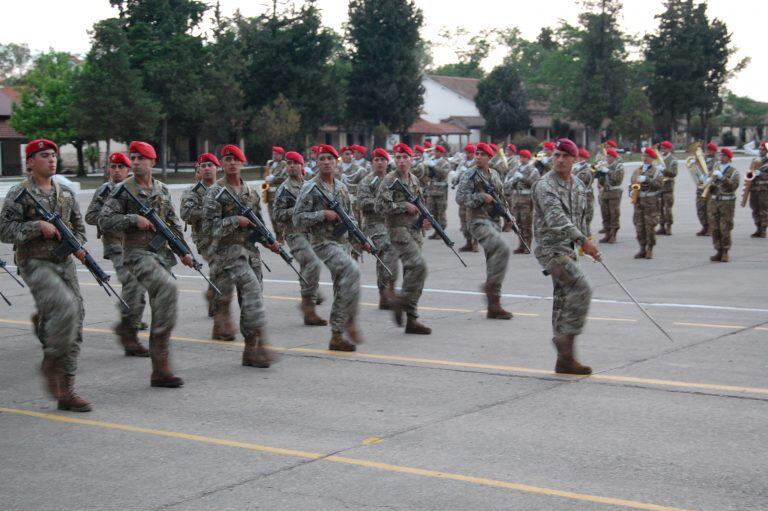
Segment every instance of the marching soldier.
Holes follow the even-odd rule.
[[[353,161],[356,165],[364,170],[364,176],[371,170],[371,164],[364,158],[367,152],[366,148],[360,145],[353,145],[349,147],[353,150]]]
[[[428,183],[425,188],[426,202],[427,209],[432,213],[443,228],[447,228],[447,220],[446,216],[448,192],[448,185],[447,181],[450,170],[450,165],[445,157],[445,148],[440,145],[434,145],[434,158],[426,161],[426,177]],[[441,239],[437,232],[433,232],[428,239]]]
[[[314,175],[317,171],[317,145],[310,146],[308,160],[306,163],[306,168],[309,170],[308,175]]]
[[[224,176],[213,184],[207,192],[203,201],[203,230],[211,236],[211,246],[216,254],[216,264],[227,277],[221,280],[221,296],[232,296],[236,288],[240,310],[240,330],[244,338],[245,345],[242,357],[242,366],[265,368],[270,367],[271,357],[265,343],[265,318],[262,293],[261,262],[258,250],[249,239],[253,225],[248,218],[239,214],[234,197],[242,204],[256,212],[260,211],[260,195],[241,178],[241,169],[247,159],[239,147],[230,144],[223,147],[220,153],[224,168]],[[276,252],[280,247],[276,241],[271,245],[261,242],[269,249]]]
[[[588,280],[578,265],[575,247],[580,246],[584,253],[596,259],[601,258],[598,249],[586,236],[586,191],[582,182],[573,176],[572,167],[578,153],[576,145],[568,139],[559,139],[553,158],[553,169],[535,184],[533,190],[534,214],[534,231],[536,242],[535,255],[545,273],[552,277],[554,292],[552,322],[554,334],[553,342],[558,352],[555,372],[570,374],[591,374],[591,368],[580,364],[575,357],[575,337],[582,333],[589,309],[592,291]]]
[[[730,257],[728,253],[731,246],[731,234],[734,224],[735,203],[739,185],[739,173],[731,164],[733,154],[731,150],[723,147],[720,151],[720,162],[708,179],[710,186],[708,194],[708,223],[710,227],[714,246],[718,253],[710,257],[710,261],[721,262],[730,262]]]
[[[696,193],[696,204],[697,216],[702,227],[700,231],[695,234],[698,236],[710,236],[710,231],[708,221],[708,199],[702,196],[705,184],[701,183],[697,188]],[[707,168],[702,170],[710,175],[718,161],[717,155],[718,151],[717,145],[713,143],[708,143],[706,148],[705,161]]]
[[[655,164],[658,156],[654,148],[647,147],[643,155],[643,165],[634,173],[630,186],[630,194],[633,199],[635,209],[633,219],[640,248],[639,252],[633,257],[637,259],[653,259],[653,248],[656,242],[655,233],[656,226],[659,221],[659,193],[661,189],[663,175],[661,171]]]
[[[43,220],[32,205],[19,203],[15,200],[25,190],[52,211],[59,214],[81,243],[85,243],[85,228],[76,197],[72,190],[53,181],[56,171],[58,146],[47,138],[29,141],[25,148],[27,176],[23,182],[12,187],[6,195],[0,220],[0,241],[12,244],[20,275],[31,291],[38,313],[32,316],[34,330],[43,347],[42,373],[49,393],[58,401],[58,409],[79,412],[89,412],[92,406],[74,391],[78,357],[82,340],[82,326],[84,311],[74,261],[68,256],[62,260],[53,254],[60,243],[60,234],[54,225]],[[82,262],[86,256],[86,251],[82,249],[72,254]]]
[[[620,227],[620,207],[623,190],[622,185],[624,174],[623,162],[615,149],[606,149],[606,165],[599,167],[596,178],[598,182],[598,198],[600,205],[603,228],[605,235],[599,242],[615,243],[617,234]]]
[[[520,230],[521,238],[519,245],[512,253],[517,254],[529,254],[522,240],[531,247],[533,235],[533,206],[531,194],[533,185],[540,177],[538,169],[531,162],[531,153],[526,148],[519,152],[520,165],[516,169],[507,174],[504,184],[504,192]]]
[[[555,147],[555,143],[550,141],[546,141],[542,143],[542,153],[541,157],[537,157],[535,164],[541,176],[542,176],[552,169],[552,162],[553,152]]]
[[[193,240],[198,252],[208,264],[211,272],[210,277],[212,283],[220,289],[225,287],[221,280],[229,278],[217,263],[216,251],[211,250],[211,235],[203,230],[203,202],[206,192],[215,182],[221,163],[213,153],[204,153],[198,157],[196,164],[196,175],[197,183],[183,191],[181,198],[180,213],[181,219],[191,226]],[[233,294],[217,296],[210,284],[205,293],[206,301],[208,305],[208,316],[214,319],[212,339],[216,340],[233,341],[235,337],[235,327],[231,320],[230,310]]]
[[[373,152],[373,172],[362,181],[359,188],[359,206],[363,216],[363,227],[365,235],[371,239],[379,251],[379,256],[386,266],[393,272],[391,276],[377,261],[377,284],[379,291],[379,310],[391,310],[390,298],[394,295],[394,284],[397,278],[397,272],[399,256],[389,239],[389,235],[384,216],[379,214],[375,210],[376,197],[379,187],[387,174],[387,170],[390,157],[388,152],[382,148],[376,148]]]
[[[505,158],[504,153],[499,151],[499,145],[492,143],[488,143],[489,147],[494,151],[494,155],[489,163],[489,167],[497,172],[502,179],[506,174],[509,169]]]
[[[765,170],[768,163],[768,153],[766,149],[766,142],[762,142],[759,147],[760,167],[754,171],[754,179],[750,188],[749,201],[753,219],[756,226],[756,231],[750,236],[753,238],[766,238],[768,227],[768,171]]]
[[[176,321],[178,293],[169,269],[177,263],[166,243],[158,253],[150,249],[150,243],[156,235],[152,221],[138,214],[138,207],[133,201],[117,194],[123,186],[142,202],[150,206],[172,228],[180,233],[182,228],[174,210],[169,190],[166,185],[152,177],[152,170],[156,162],[156,153],[153,147],[145,142],[133,141],[129,147],[133,176],[123,181],[105,202],[98,220],[99,229],[106,234],[122,234],[125,267],[136,277],[140,285],[147,290],[152,314],[149,347],[152,362],[151,387],[177,388],[183,385],[183,380],[173,374],[170,365],[170,336]],[[184,265],[191,267],[193,263],[193,256],[189,254],[181,259]]]
[[[345,351],[355,351],[362,338],[355,322],[358,311],[360,288],[360,271],[350,256],[347,231],[338,234],[336,230],[340,220],[339,215],[330,209],[322,194],[338,202],[346,213],[352,217],[350,197],[346,187],[340,180],[335,178],[338,153],[331,145],[319,145],[318,175],[306,183],[302,188],[294,209],[293,220],[294,226],[308,228],[313,251],[328,268],[331,273],[333,281],[334,298],[331,310],[330,323],[332,334],[328,350]],[[351,340],[344,339],[343,334],[345,329]]]
[[[283,147],[279,146],[272,146],[272,156],[271,165],[268,161],[268,174],[265,179],[268,186],[266,199],[268,212],[271,221],[274,227],[273,208],[276,195],[276,191],[287,177],[286,163],[284,159],[285,151]],[[281,242],[281,237],[277,239]]]
[[[589,151],[582,147],[578,152],[578,156],[577,161],[573,168],[573,174],[582,181],[586,189],[587,208],[585,221],[586,225],[586,235],[592,240],[591,225],[594,215],[594,193],[593,186],[594,174],[588,162],[590,155]]]
[[[507,161],[507,172],[515,172],[520,164],[519,160],[517,147],[513,144],[506,144],[505,153]],[[507,176],[502,176],[503,179]]]
[[[469,224],[467,220],[467,211],[465,206],[457,200],[461,231],[466,241],[465,245],[459,248],[459,252],[478,252],[477,241],[473,239],[470,231]],[[465,157],[463,162],[459,164],[452,182],[452,187],[455,188],[458,184],[462,176],[473,168],[475,163],[474,161],[476,150],[476,145],[472,144],[467,144],[464,149]]]
[[[457,200],[466,206],[472,235],[482,246],[485,252],[487,271],[486,282],[482,288],[487,298],[487,319],[511,319],[513,314],[503,309],[500,303],[501,290],[509,259],[509,249],[502,237],[498,221],[490,216],[494,198],[485,191],[479,179],[483,179],[494,187],[499,198],[505,201],[502,182],[497,172],[489,167],[489,163],[494,154],[492,149],[488,144],[480,143],[477,147],[475,159],[476,163],[474,170],[462,177],[457,190]]]
[[[304,162],[303,157],[297,152],[290,151],[285,154],[288,165],[288,178],[277,191],[277,197],[275,201],[274,215],[276,223],[275,229],[281,232],[291,251],[292,256],[299,262],[301,275],[308,284],[304,284],[299,278],[302,299],[301,308],[304,318],[304,324],[308,326],[325,326],[329,323],[316,314],[316,304],[323,302],[319,294],[319,280],[322,263],[312,249],[307,228],[294,226],[293,221],[294,208],[305,181],[302,173]]]
[[[354,159],[354,148],[359,146],[351,145],[353,146],[346,146],[341,148],[341,179],[348,191],[351,202],[351,207],[355,218],[360,225],[361,217],[357,203],[357,198],[359,182],[366,176],[366,170],[365,166],[359,166]],[[352,238],[351,243],[353,250],[353,257],[356,261],[362,253],[358,240]]]
[[[664,166],[663,173],[663,184],[660,196],[660,226],[655,234],[668,235],[672,234],[671,228],[673,221],[674,189],[675,181],[678,171],[678,166],[677,161],[673,154],[673,146],[671,142],[664,140],[660,145],[662,156],[662,162]]]
[[[128,312],[120,308],[121,321],[113,328],[119,339],[126,356],[149,357],[149,351],[138,339],[136,330],[149,328],[141,320],[146,303],[144,295],[146,291],[138,282],[131,272],[125,268],[121,236],[114,234],[102,234],[97,227],[97,236],[102,239],[103,249],[103,257],[112,261],[117,276],[122,285],[122,298],[129,306]],[[97,189],[86,212],[85,221],[91,225],[97,225],[99,215],[105,200],[113,191],[116,186],[127,178],[131,162],[124,153],[113,153],[109,158],[109,180]]]
[[[408,145],[399,143],[394,148],[396,171],[387,175],[379,186],[375,203],[375,212],[384,217],[390,240],[398,254],[403,267],[403,280],[400,294],[390,296],[390,304],[397,325],[402,327],[404,311],[407,317],[405,333],[426,335],[431,334],[431,329],[418,321],[418,304],[427,275],[427,264],[421,252],[423,241],[422,229],[413,225],[418,213],[417,207],[406,200],[402,190],[392,190],[395,180],[399,180],[414,196],[422,196],[418,178],[411,173],[413,152]]]

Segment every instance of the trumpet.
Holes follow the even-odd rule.
[[[750,190],[753,182],[756,176],[755,171],[761,168],[761,159],[754,159],[751,164],[749,169],[745,175],[744,184],[742,193],[741,204],[740,202],[741,207],[745,207],[748,202],[750,194]]]
[[[606,160],[599,160],[594,163],[595,164],[590,165],[590,169],[593,174],[595,174],[608,166],[608,164]]]
[[[262,196],[262,200],[264,204],[268,203],[268,195],[270,187],[269,183],[265,181],[261,184]]]

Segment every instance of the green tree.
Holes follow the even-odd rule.
[[[522,87],[520,78],[517,70],[513,65],[505,64],[493,69],[489,75],[478,83],[478,91],[475,101],[479,111],[485,120],[485,130],[491,135],[498,138],[512,136],[519,131],[527,130],[531,124],[531,119],[527,107],[527,97]]]
[[[423,100],[422,74],[419,31],[423,23],[423,15],[412,0],[349,0],[349,21],[347,27],[347,41],[350,47],[351,68],[349,79],[350,88],[347,100],[347,107],[350,120],[366,127],[369,131],[383,123],[391,132],[404,133],[416,119]],[[375,140],[376,145],[382,144],[383,140]]]
[[[763,136],[763,127],[768,116],[768,103],[759,102],[748,97],[744,96],[738,96],[729,91],[725,98],[724,109],[720,121],[722,125],[738,128],[739,132],[739,137],[742,142],[747,142],[745,133],[748,128],[754,128],[757,139],[761,140]]]
[[[29,138],[47,138],[61,145],[72,143],[77,150],[78,172],[82,176],[85,172],[83,157],[83,137],[77,131],[70,118],[71,107],[73,100],[73,86],[79,71],[79,66],[69,54],[51,51],[38,56],[25,78],[25,86],[22,92],[19,104],[14,106],[10,122],[15,129]]]
[[[482,67],[483,60],[488,56],[490,52],[498,43],[499,32],[493,29],[483,30],[476,34],[470,34],[465,28],[457,28],[453,30],[444,27],[439,33],[440,41],[439,45],[451,48],[458,58],[458,62],[449,63],[432,70],[433,74],[447,76],[456,76],[481,79],[486,75]]]
[[[298,136],[301,130],[301,116],[298,110],[280,93],[275,100],[261,109],[255,117],[253,121],[253,130],[256,137],[260,140],[265,143],[276,141],[289,146],[297,146],[300,142]]]
[[[0,43],[0,83],[11,85],[19,83],[31,60],[31,53],[28,45],[24,44],[9,43],[4,45]]]

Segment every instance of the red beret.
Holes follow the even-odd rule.
[[[427,140],[424,143],[424,147],[427,148],[433,147],[432,146],[431,141]]]
[[[673,144],[669,141],[665,140],[660,143],[660,147],[663,148],[671,149],[673,148]]]
[[[764,141],[762,141],[759,146],[760,149],[766,149],[766,142]]]
[[[526,149],[523,149],[519,151],[519,155],[520,157],[529,158],[532,156],[530,151]]]
[[[317,146],[318,151],[318,155],[323,154],[330,154],[336,158],[339,158],[339,154],[333,146],[325,144],[322,144]]]
[[[242,162],[246,162],[247,160],[244,154],[241,149],[237,146],[232,144],[228,144],[221,149],[220,156],[223,157],[227,156],[231,156],[238,160]]]
[[[555,146],[555,143],[550,141],[549,141],[542,143],[542,147],[545,149],[554,150]]]
[[[285,154],[285,156],[286,160],[291,161],[293,161],[303,165],[305,163],[304,160],[303,156],[299,153],[294,151],[290,151]]]
[[[723,148],[719,150],[721,151],[720,152],[725,155],[730,159],[734,158],[733,157],[733,151],[728,148]]]
[[[46,149],[53,149],[55,153],[59,152],[57,145],[53,141],[46,139],[36,139],[31,141],[26,145],[25,149],[25,153],[27,158],[37,153]]]
[[[285,150],[283,147],[279,146],[273,146],[272,148],[272,152],[274,153],[285,154]]]
[[[515,145],[513,144],[507,144],[507,149],[512,151],[513,153],[517,153],[517,149]]]
[[[655,159],[658,157],[657,153],[655,149],[651,147],[647,147],[643,153]]]
[[[606,140],[604,144],[606,147],[613,148],[617,148],[618,146],[615,140],[609,139],[610,140]]]
[[[350,146],[341,146],[338,152],[342,154],[346,152],[352,152],[352,150]]]
[[[388,162],[390,159],[390,157],[388,152],[383,148],[380,147],[375,149],[374,150],[372,154],[373,157],[380,157],[385,158]]]
[[[715,152],[718,150],[718,146],[717,145],[713,143],[709,143],[708,145],[707,143],[707,150],[710,151]]]
[[[349,147],[353,150],[353,151],[363,153],[361,154],[365,154],[367,153],[367,149],[364,147],[360,145],[353,145]]]
[[[217,167],[221,167],[221,164],[217,157],[212,153],[204,153],[199,155],[197,159],[197,163],[200,164],[206,161],[212,163]]]
[[[464,149],[465,152],[469,152],[473,153],[476,152],[476,146],[473,144],[467,144]]]
[[[122,164],[127,167],[131,167],[131,163],[129,158],[123,153],[112,153],[109,157],[109,163],[118,164]]]
[[[494,153],[497,153],[498,151],[498,145],[493,143],[489,143],[488,145],[494,150]]]
[[[587,160],[590,156],[590,155],[589,151],[584,148],[580,148],[578,151],[579,158],[580,157],[587,158]]]
[[[395,153],[403,153],[407,154],[412,157],[413,155],[413,151],[407,144],[401,143],[399,143],[394,146],[393,151]],[[415,146],[416,148],[421,147],[419,146]],[[423,153],[423,148],[422,151]]]
[[[446,152],[446,149],[442,146],[438,144],[439,145],[435,145],[435,151],[440,153],[443,154]]]
[[[132,141],[129,145],[129,153],[137,153],[149,159],[156,159],[157,157],[154,147],[150,144],[142,141]]]
[[[420,145],[414,145],[412,149],[420,153],[424,153],[425,149]]]
[[[556,149],[560,151],[565,152],[574,157],[578,157],[578,148],[574,142],[566,138],[562,138],[557,141],[556,145]]]
[[[495,154],[495,153],[490,145],[485,143],[479,143],[476,150],[484,152],[492,159]]]
[[[316,153],[318,152],[318,146],[314,145],[309,148],[310,153],[311,152]]]
[[[618,154],[616,150],[612,149],[607,149],[606,152],[607,155],[610,156],[614,157],[618,157]]]

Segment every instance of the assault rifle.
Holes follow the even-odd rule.
[[[420,198],[412,193],[402,182],[398,177],[390,186],[390,190],[398,189],[405,195],[406,201],[412,204],[418,209],[419,217],[413,225],[413,229],[421,229],[425,219],[431,224],[435,231],[461,262],[465,268],[467,265],[454,248],[455,242],[450,239],[442,227],[439,223],[424,205]]]
[[[338,215],[341,222],[333,231],[333,236],[339,236],[348,231],[350,235],[354,236],[362,246],[368,245],[370,248],[370,253],[390,276],[394,276],[391,271],[380,258],[378,254],[379,250],[375,245],[360,229],[355,222],[344,209],[339,201],[330,197],[316,185],[311,189],[317,192],[320,196],[329,210],[333,211]]]
[[[189,254],[192,258],[192,268],[198,272],[217,294],[222,294],[219,290],[202,271],[202,263],[195,259],[189,247],[183,239],[183,237],[168,225],[157,213],[154,209],[144,204],[128,190],[126,186],[120,186],[114,196],[118,198],[123,194],[127,194],[129,198],[135,203],[138,208],[139,215],[148,219],[152,224],[157,234],[149,243],[149,249],[154,252],[158,252],[166,242],[172,252],[180,258],[186,257]]]
[[[515,219],[504,205],[498,195],[494,186],[482,176],[479,169],[476,169],[470,179],[480,184],[484,192],[492,197],[492,208],[489,215],[492,219],[502,218],[512,226],[512,230],[518,237],[525,248],[530,253],[531,249],[524,239],[517,223]]]
[[[222,190],[216,195],[215,199],[219,202],[224,194],[228,195],[234,203],[238,210],[238,214],[248,219],[253,226],[253,230],[249,236],[248,241],[254,244],[260,242],[266,245],[272,245],[277,243],[275,236],[265,225],[254,211],[240,202],[230,191],[227,187],[222,187]],[[292,265],[293,257],[280,245],[277,252],[281,257],[291,268],[305,285],[309,287],[309,284],[297,269]],[[270,269],[265,265],[268,270]]]
[[[6,272],[15,281],[23,288],[25,287],[24,284],[9,271],[6,266],[7,263],[4,260],[0,259],[0,268]],[[7,298],[1,291],[0,296],[10,307],[11,303]]]
[[[129,311],[129,306],[113,288],[109,282],[110,278],[98,264],[91,254],[86,251],[84,246],[80,243],[75,235],[66,224],[59,213],[50,211],[25,188],[16,198],[15,202],[22,204],[27,196],[32,201],[35,209],[45,222],[52,224],[60,234],[61,240],[61,244],[53,251],[53,255],[60,260],[64,260],[70,255],[81,250],[85,250],[85,256],[83,263],[93,276],[98,283],[105,291],[108,296],[115,295],[125,309]]]

